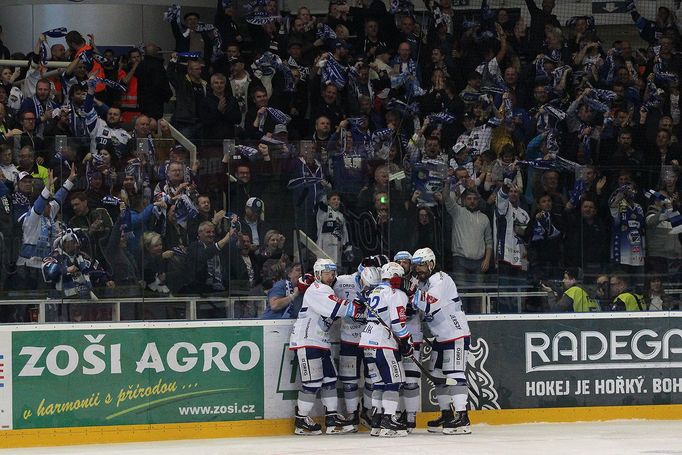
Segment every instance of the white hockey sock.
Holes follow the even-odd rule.
[[[450,409],[450,405],[452,401],[450,394],[448,394],[447,385],[437,385],[436,388],[436,396],[438,403],[440,411],[445,411]]]
[[[338,399],[337,395],[336,384],[332,383],[333,384],[327,384],[322,387],[320,394],[321,400],[327,411],[328,412],[336,412],[338,408]]]
[[[453,386],[454,392],[452,399],[456,411],[466,411],[468,399],[468,388],[465,386]]]
[[[298,396],[297,404],[298,408],[298,415],[305,417],[309,415],[313,407],[315,402],[316,394],[304,391],[299,391]]]
[[[344,386],[344,400],[346,411],[347,413],[351,413],[355,412],[358,408],[359,402],[359,391],[358,389],[347,391]]]
[[[372,407],[372,392],[373,392],[371,384],[365,384],[365,386],[363,389],[363,408],[371,409]]]
[[[376,408],[380,411],[382,410],[382,398],[383,390],[378,390],[375,388],[372,393],[371,401],[373,406],[371,407]]]
[[[399,399],[399,392],[397,391],[387,390],[383,392],[381,401],[383,408],[383,413],[390,415],[395,415],[397,411]]]
[[[419,408],[420,400],[420,390],[418,384],[412,384],[408,383],[403,385],[403,398],[404,408],[408,413],[413,412],[417,412]]]

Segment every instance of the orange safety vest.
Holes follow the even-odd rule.
[[[104,69],[101,64],[97,61],[93,59],[91,66],[88,70],[90,74],[94,73],[95,77],[102,79],[105,79],[105,74]],[[92,52],[94,50],[90,45],[86,44],[77,50],[75,54],[75,58],[80,58],[80,55],[88,51]],[[98,83],[96,86],[96,92],[100,92],[106,90],[106,85],[103,83]]]
[[[136,76],[133,76],[128,83],[126,91],[121,98],[121,107],[129,109],[136,109],[138,106],[138,80]],[[119,82],[123,80],[127,74],[124,70],[119,70],[118,74],[118,78]]]

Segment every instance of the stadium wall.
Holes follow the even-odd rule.
[[[293,412],[298,386],[294,358],[287,344],[292,321],[199,321],[189,322],[0,326],[0,447],[15,447],[292,434]],[[470,402],[472,422],[494,424],[622,419],[681,419],[682,411],[682,315],[673,313],[475,316],[469,317],[473,336],[469,361]],[[431,383],[423,379],[420,427],[437,412]],[[428,347],[421,354],[428,363]]]

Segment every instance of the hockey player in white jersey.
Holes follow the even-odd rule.
[[[360,400],[359,383],[361,368],[363,361],[363,350],[359,347],[360,337],[367,321],[363,318],[341,318],[339,366],[339,378],[343,385],[343,392],[346,411],[352,414],[351,423],[357,428],[360,422],[360,413],[358,409]],[[377,267],[370,266],[364,267],[361,263],[357,272],[349,275],[342,275],[338,277],[333,287],[336,297],[351,301],[355,299],[363,300],[363,296],[369,294],[373,288],[381,282],[380,271]],[[366,380],[365,386],[371,390],[371,384]]]
[[[436,258],[431,248],[422,248],[415,252],[411,260],[415,274],[419,281],[418,289],[413,298],[413,302],[423,314],[423,319],[434,338],[430,369],[436,377],[452,378],[457,381],[457,385],[436,385],[436,391],[441,417],[427,423],[427,431],[432,432],[441,432],[445,434],[470,434],[470,424],[467,412],[468,390],[465,370],[466,370],[470,338],[470,333],[466,317],[462,309],[462,303],[455,284],[451,277],[444,272],[436,270]]]
[[[319,390],[322,403],[326,409],[326,434],[346,433],[356,431],[355,427],[338,413],[338,400],[336,392],[337,373],[331,354],[331,347],[329,331],[334,321],[342,317],[356,318],[364,314],[364,306],[358,301],[352,301],[338,298],[332,289],[336,276],[336,263],[327,259],[318,259],[313,266],[315,280],[305,293],[302,305],[290,337],[290,349],[295,351],[301,378],[301,389],[298,395],[295,424],[295,435],[314,435],[321,434],[321,426],[309,418]]]
[[[402,360],[405,373],[405,381],[401,390],[402,408],[405,412],[402,414],[401,419],[406,425],[410,433],[416,426],[416,415],[419,410],[420,401],[420,387],[421,371],[416,365],[411,357],[406,357]],[[423,340],[423,334],[421,324],[421,319],[418,310],[409,300],[406,308],[407,328],[413,339],[414,357],[419,358],[419,354]],[[411,272],[411,263],[412,255],[406,251],[399,251],[394,257],[394,261],[400,265],[405,270],[401,280],[402,284],[401,287],[410,298],[415,292],[418,284],[418,280]]]
[[[381,272],[382,282],[369,295],[367,305],[372,310],[368,310],[367,324],[361,336],[360,346],[364,349],[365,360],[374,388],[373,402],[377,405],[372,411],[374,421],[381,415],[379,428],[372,428],[371,435],[385,437],[407,436],[408,432],[406,425],[399,421],[397,414],[400,387],[404,381],[404,373],[401,356],[410,356],[413,352],[411,336],[406,326],[405,310],[408,300],[406,294],[400,289],[392,286],[391,279],[402,277],[404,272],[402,267],[396,263],[392,262],[383,266]],[[380,397],[375,402],[375,396],[380,393]]]

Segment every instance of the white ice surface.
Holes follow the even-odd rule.
[[[384,438],[370,437],[368,433],[328,436],[291,436],[174,441],[20,449],[0,450],[1,455],[12,453],[24,455],[35,454],[81,454],[104,455],[112,454],[135,455],[159,454],[168,455],[265,454],[328,455],[338,454],[361,455],[385,454],[390,455],[464,455],[487,454],[559,455],[564,454],[576,455],[591,454],[602,455],[657,454],[682,454],[682,421],[611,421],[578,423],[505,425],[501,426],[475,425],[471,435],[448,436],[428,434],[423,429],[404,438]]]

